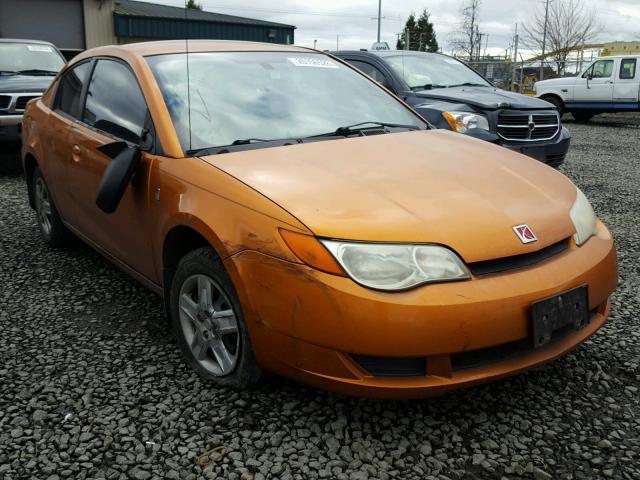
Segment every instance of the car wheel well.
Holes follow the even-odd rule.
[[[26,154],[24,161],[24,173],[27,186],[29,205],[34,209],[33,190],[33,176],[37,167],[38,167],[38,162],[32,154]]]
[[[163,289],[165,293],[165,298],[168,298],[168,293],[170,290],[172,280],[179,262],[187,254],[199,248],[211,246],[205,237],[191,227],[181,225],[173,228],[169,231],[165,238],[163,246]]]
[[[549,102],[556,106],[557,108],[561,114],[563,113],[565,108],[563,99],[559,96],[555,94],[545,94],[540,97],[541,99]]]

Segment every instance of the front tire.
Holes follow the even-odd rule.
[[[56,248],[68,247],[73,242],[73,235],[65,226],[60,217],[56,206],[50,194],[48,186],[40,169],[36,166],[32,179],[33,202],[37,221],[43,240],[51,247]]]
[[[239,301],[233,285],[221,261],[211,248],[201,248],[191,252],[181,259],[171,284],[170,299],[171,323],[177,337],[178,344],[188,364],[204,378],[218,385],[240,389],[251,387],[259,382],[262,372],[255,358]]]
[[[572,112],[572,115],[577,122],[583,123],[587,123],[594,115],[593,113],[587,112]]]

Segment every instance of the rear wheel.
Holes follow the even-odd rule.
[[[36,166],[32,179],[32,187],[34,208],[36,212],[36,218],[43,239],[49,246],[58,248],[69,246],[73,240],[73,236],[69,230],[63,224],[55,204],[52,198],[47,184],[39,168]]]
[[[171,321],[180,347],[189,365],[203,377],[219,385],[237,388],[247,388],[257,383],[261,376],[261,370],[256,361],[235,289],[222,263],[211,248],[201,248],[186,255],[179,263],[172,283],[170,295]]]
[[[593,113],[587,112],[572,112],[572,115],[577,122],[584,123],[588,122],[594,115]]]

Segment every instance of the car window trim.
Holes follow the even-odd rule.
[[[595,79],[602,79],[611,78],[613,75],[614,77],[613,73],[615,66],[615,60],[613,59],[602,59],[594,61],[594,62],[585,72],[582,76],[583,78],[587,78],[588,71],[591,70],[591,76]],[[614,66],[610,75],[605,77],[604,76],[600,77],[596,77],[594,76],[595,70],[595,66],[600,62],[609,62],[614,64]]]
[[[64,117],[73,121],[80,121],[80,119],[75,117],[69,113],[60,109],[61,86],[63,78],[73,70],[82,65],[86,64],[90,64],[89,70],[87,76],[87,82],[84,84],[80,93],[79,105],[80,109],[80,115],[83,112],[86,93],[93,71],[95,67],[94,57],[82,60],[70,66],[62,73],[57,81],[56,90],[51,110]]]
[[[153,136],[153,146],[150,153],[157,154],[157,147],[158,143],[156,137],[156,131],[155,126],[144,91],[135,72],[129,64],[121,58],[105,55],[91,57],[93,64],[90,70],[89,80],[82,92],[81,103],[82,118],[77,120],[77,123],[93,131],[118,141],[123,141],[132,146],[135,144],[125,139],[90,125],[84,121],[84,113],[89,87],[99,60],[113,61],[124,65],[130,72],[135,80],[146,107],[145,121],[143,126],[143,130],[148,130]]]
[[[638,64],[637,60],[639,59],[635,58],[629,57],[631,58],[622,58],[620,63],[619,74],[619,79],[624,80],[632,80],[636,78],[636,72]],[[633,71],[633,76],[629,77],[622,77],[623,70],[622,69],[623,65],[626,61],[627,62],[634,64]]]

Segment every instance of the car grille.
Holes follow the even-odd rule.
[[[498,119],[497,132],[500,137],[506,140],[519,141],[540,141],[552,139],[558,132],[560,128],[560,120],[557,112],[518,112],[504,111],[499,114]]]
[[[469,369],[481,367],[517,358],[535,352],[534,343],[532,338],[529,335],[527,338],[504,344],[491,347],[463,352],[455,353],[451,355],[451,364],[454,372]],[[551,338],[551,344],[561,340],[575,331],[571,325],[567,325],[555,331]],[[598,313],[598,309],[590,310],[590,322]]]
[[[17,98],[15,106],[15,110],[25,110],[28,101],[40,97],[37,95],[33,95],[35,96],[21,96]]]
[[[491,260],[468,263],[468,269],[476,276],[502,272],[519,268],[522,268],[534,265],[548,259],[565,251],[569,248],[569,239],[565,239],[534,252],[511,256],[499,258]]]
[[[426,358],[422,357],[384,357],[361,355],[352,354],[351,357],[359,366],[372,375],[378,377],[404,377],[425,376],[427,372],[426,367]]]
[[[8,108],[12,97],[7,95],[0,95],[0,109],[6,109]]]

